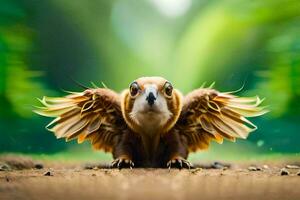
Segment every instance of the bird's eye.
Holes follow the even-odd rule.
[[[165,93],[168,97],[171,97],[172,96],[173,88],[172,84],[168,82],[166,82],[164,87]]]
[[[138,82],[133,82],[130,86],[130,93],[132,97],[135,97],[138,93],[140,89],[138,84],[136,83]]]

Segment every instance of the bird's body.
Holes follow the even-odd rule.
[[[265,110],[258,106],[262,101],[258,98],[240,98],[230,93],[221,93],[210,88],[204,88],[193,91],[184,97],[178,90],[174,89],[170,82],[161,77],[142,77],[131,83],[130,88],[125,90],[120,94],[105,88],[88,89],[81,93],[72,93],[66,97],[58,98],[45,97],[40,101],[44,106],[35,111],[39,114],[55,118],[47,127],[59,138],[63,137],[69,140],[77,138],[79,143],[89,139],[95,149],[101,149],[112,153],[114,158],[112,167],[191,167],[187,159],[188,153],[207,148],[212,139],[222,144],[223,138],[233,140],[237,138],[246,138],[249,133],[257,128],[245,118],[265,114]]]

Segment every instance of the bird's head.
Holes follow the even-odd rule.
[[[166,132],[173,127],[177,120],[180,114],[182,105],[181,100],[182,96],[179,91],[173,88],[172,84],[164,78],[160,77],[143,77],[138,79],[137,79],[130,84],[129,88],[123,92],[122,104],[122,110],[123,116],[127,123],[134,131],[139,132]]]

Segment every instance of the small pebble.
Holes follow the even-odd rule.
[[[212,164],[212,168],[217,169],[223,169],[225,166],[219,162],[215,162]]]
[[[262,171],[263,169],[261,167],[251,166],[247,168],[249,169],[247,170],[252,171]]]
[[[224,167],[222,170],[224,171],[228,169],[228,167]]]
[[[49,171],[45,173],[44,172],[44,176],[53,176],[53,174]]]
[[[286,168],[291,169],[300,169],[300,166],[294,165],[286,165]]]
[[[37,163],[36,165],[35,163],[35,168],[38,169],[43,169],[44,168],[43,164],[39,163]]]
[[[265,169],[269,169],[269,166],[267,165],[263,165],[264,170]]]
[[[5,177],[6,182],[10,182],[10,180],[8,176]]]
[[[90,165],[91,164],[86,164],[86,166],[85,164],[83,168],[86,169],[90,170],[93,169],[94,166]]]
[[[283,176],[289,175],[289,171],[287,169],[283,168],[282,168],[280,172],[280,175]]]
[[[1,163],[0,166],[0,171],[8,171],[12,170],[10,166],[4,163]]]
[[[195,173],[202,171],[202,168],[198,168],[191,170],[192,175],[193,174],[197,174]]]
[[[300,171],[298,171],[297,174],[297,176],[300,176]]]
[[[252,171],[257,171],[257,168],[255,166],[251,166],[247,168],[249,169],[247,170]]]
[[[91,175],[95,177],[96,175],[97,174],[93,174]]]
[[[257,172],[258,171],[262,171],[262,168],[260,167],[256,167]]]

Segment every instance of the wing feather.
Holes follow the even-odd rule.
[[[122,130],[126,127],[125,122],[123,119],[120,107],[120,96],[111,90],[107,89],[98,88],[96,89],[90,89],[84,92],[78,93],[74,92],[64,97],[44,97],[39,100],[43,106],[34,110],[37,114],[48,117],[56,117],[45,127],[54,133],[57,138],[66,138],[66,142],[76,138],[79,144],[89,139],[95,149],[102,149],[109,152],[112,148],[113,142],[113,138],[115,135],[122,134]]]
[[[222,93],[210,88],[202,88],[189,93],[185,98],[181,115],[175,127],[182,134],[187,138],[190,151],[195,151],[201,149],[206,149],[209,145],[210,141],[214,140],[219,143],[223,143],[223,139],[227,139],[234,142],[236,138],[246,139],[249,134],[258,128],[245,117],[254,117],[262,115],[269,111],[259,105],[265,100],[258,97],[239,97],[234,95],[230,92]]]

